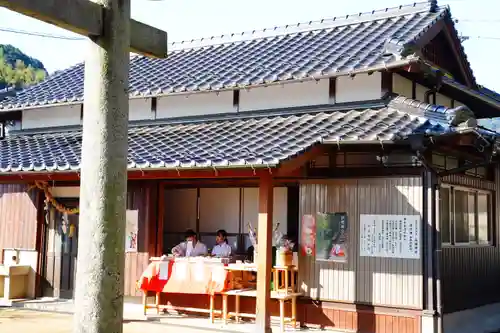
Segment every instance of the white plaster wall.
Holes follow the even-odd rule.
[[[151,109],[152,103],[151,98],[142,98],[138,99],[131,99],[129,102],[129,121],[142,120],[153,120],[155,116]]]
[[[63,198],[79,198],[80,196],[80,187],[78,186],[63,186],[59,187],[52,187],[50,190],[52,194],[54,197]]]
[[[449,107],[451,107],[451,98],[448,97],[442,94],[438,93],[436,93],[436,104],[439,105]]]
[[[239,111],[250,111],[303,106],[329,104],[329,79],[324,79],[317,81],[309,81],[298,83],[290,83],[265,87],[252,88],[247,90],[243,89],[240,90],[239,107]]]
[[[343,76],[337,78],[335,102],[340,103],[373,100],[381,98],[382,94],[381,76],[381,72],[375,72],[371,75],[365,74],[360,74],[353,77]]]
[[[157,99],[157,110],[156,119],[165,118],[185,117],[187,116],[204,115],[237,112],[233,105],[233,91],[225,91],[217,93],[213,92],[209,93],[196,93],[188,95],[177,95],[162,97]]]
[[[22,129],[26,129],[50,127],[77,125],[81,124],[80,114],[81,106],[79,105],[70,105],[68,106],[61,106],[42,108],[23,110],[22,119]]]
[[[219,229],[224,229],[229,233],[238,233],[239,230],[240,188],[200,188],[200,225],[200,232],[214,232]]]
[[[405,78],[397,74],[393,74],[393,92],[397,94],[412,98],[412,81]],[[452,102],[451,104],[452,99],[445,95],[440,93],[436,93],[436,104],[447,107],[452,107]],[[420,84],[416,84],[416,100],[421,102],[425,102],[425,92],[430,89]],[[463,104],[455,100],[453,105],[456,107]],[[432,99],[430,101],[432,104]]]
[[[415,99],[422,102],[425,102],[425,92],[429,90],[430,89],[422,85],[418,84],[416,84],[416,97]]]
[[[412,81],[409,80],[400,75],[394,73],[393,76],[393,92],[399,95],[406,96],[404,97],[412,98]]]
[[[247,223],[251,222],[254,227],[257,227],[259,211],[259,188],[243,188],[243,222],[243,230],[247,231]],[[279,229],[283,234],[287,234],[287,187],[275,187],[273,195],[273,223],[280,222]]]

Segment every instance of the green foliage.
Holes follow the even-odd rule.
[[[36,83],[43,81],[47,75],[44,65],[38,60],[30,57],[11,45],[0,45],[0,90],[9,87],[23,88]]]

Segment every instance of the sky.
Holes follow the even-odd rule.
[[[295,23],[364,12],[412,3],[410,0],[379,0],[375,1],[361,0],[342,1],[338,0],[254,0],[250,1],[232,0],[132,0],[132,18],[167,31],[171,42],[195,39],[231,33],[256,30]],[[438,0],[438,5],[449,5],[454,18],[458,20],[456,26],[460,34],[472,37],[464,43],[464,47],[478,83],[500,92],[498,59],[500,51],[500,0]],[[9,29],[71,37],[80,37],[62,29],[1,8],[0,12],[0,44],[12,44],[27,54],[42,61],[49,72],[64,69],[84,61],[87,45],[85,40],[66,40],[34,36],[1,31],[3,29]]]

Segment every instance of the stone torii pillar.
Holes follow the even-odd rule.
[[[80,224],[75,303],[74,333],[121,333],[123,329],[124,260],[127,176],[128,122],[129,101],[128,90],[129,60],[129,48],[134,52],[157,57],[167,57],[167,33],[130,19],[130,0],[0,0],[0,5],[22,14],[33,17],[88,37],[91,41],[85,65],[83,136],[81,168]]]

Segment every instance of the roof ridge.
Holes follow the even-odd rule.
[[[433,104],[428,103],[419,101],[402,95],[395,95],[388,103],[388,107],[394,108],[409,114],[419,117],[425,117],[436,121],[443,122],[447,123],[447,110],[453,110],[453,108],[449,108],[445,106]]]
[[[432,7],[432,2],[428,1],[422,1],[409,4],[389,7],[382,9],[337,16],[315,20],[301,22],[266,28],[225,34],[218,36],[205,37],[188,40],[175,41],[169,44],[169,50],[178,51],[205,47],[260,39],[295,33],[311,31],[367,22],[381,19],[385,19],[434,10],[446,9],[446,6]]]

